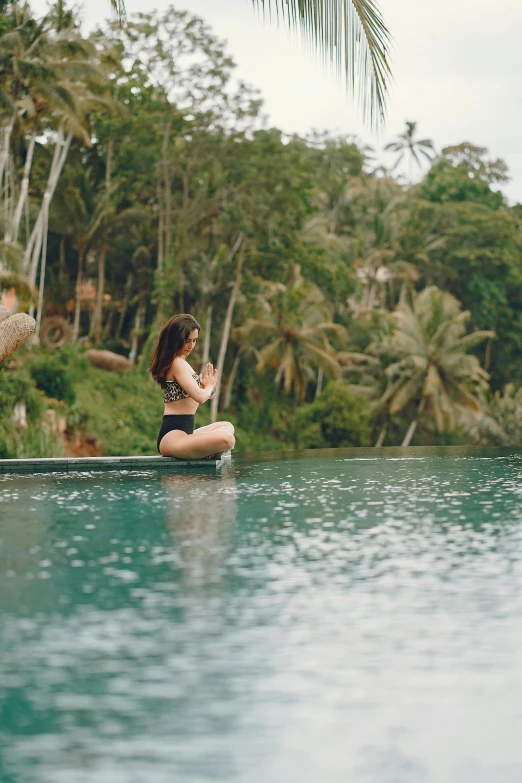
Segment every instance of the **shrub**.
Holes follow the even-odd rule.
[[[32,377],[24,370],[12,370],[3,366],[0,370],[0,418],[6,420],[12,418],[13,408],[16,402],[22,402],[26,404],[27,417],[32,421],[37,422],[45,409],[45,402],[43,394],[35,387],[35,383]]]
[[[291,430],[296,448],[306,448],[366,446],[371,445],[371,434],[372,430],[368,414],[369,401],[366,397],[354,394],[347,385],[337,382],[331,382],[314,402],[302,406],[296,410],[291,423]]]
[[[57,456],[62,454],[61,437],[47,427],[43,417],[44,410],[48,407],[43,393],[36,388],[32,376],[23,369],[13,369],[3,366],[0,370],[0,459]],[[24,402],[26,407],[27,426],[21,427],[15,423],[13,416],[13,409],[16,402]]]
[[[65,402],[68,405],[72,405],[75,401],[76,397],[71,376],[69,372],[62,362],[54,359],[52,360],[45,360],[33,365],[30,369],[30,373],[36,384],[37,388],[41,390],[47,397]]]

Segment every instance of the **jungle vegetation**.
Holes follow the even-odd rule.
[[[509,176],[505,163],[468,141],[438,151],[412,120],[379,151],[354,138],[315,132],[301,138],[268,126],[260,93],[240,80],[225,46],[203,20],[174,8],[130,17],[123,26],[111,20],[88,37],[81,32],[76,11],[59,2],[41,19],[24,3],[9,3],[0,14],[0,290],[37,319],[36,339],[0,368],[0,457],[53,454],[87,438],[97,453],[153,453],[162,397],[145,372],[161,324],[174,312],[191,312],[203,326],[197,363],[211,359],[220,371],[220,391],[199,420],[228,417],[238,426],[238,449],[451,443],[514,444],[522,431],[522,365],[522,206],[510,206],[499,189]],[[88,365],[86,348],[103,348],[129,357],[134,367],[120,376]],[[67,324],[68,344],[53,351],[38,344],[52,316]]]

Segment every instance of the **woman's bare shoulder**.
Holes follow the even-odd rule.
[[[183,359],[180,357],[175,357],[172,362],[167,373],[167,379],[176,380],[177,374],[183,369],[182,366]]]
[[[192,373],[193,371],[192,369],[185,359],[181,357],[175,357],[171,365],[170,372],[175,374],[180,373],[184,375],[188,372]]]

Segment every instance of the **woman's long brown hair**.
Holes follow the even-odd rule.
[[[163,328],[158,338],[154,354],[148,369],[151,373],[154,380],[163,388],[165,388],[166,377],[174,359],[178,352],[182,349],[189,337],[191,332],[196,329],[200,332],[200,326],[194,317],[189,314],[178,314],[169,319]]]

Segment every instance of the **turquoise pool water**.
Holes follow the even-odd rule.
[[[338,451],[236,458],[219,473],[58,475],[0,478],[0,780],[4,783],[318,783],[521,783],[522,772],[522,457],[502,452],[398,452],[375,453]]]

